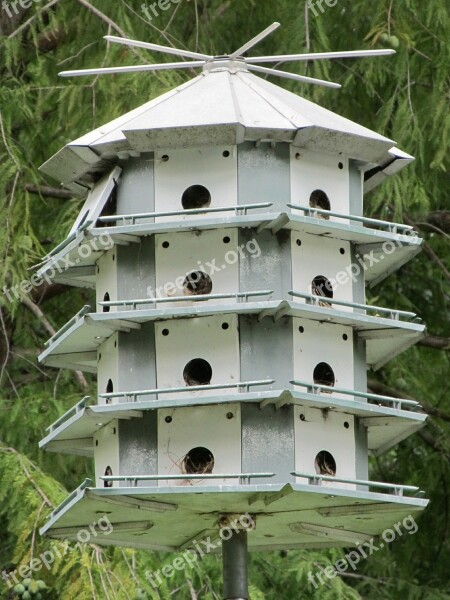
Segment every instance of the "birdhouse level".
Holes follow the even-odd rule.
[[[244,68],[221,64],[182,86],[67,145],[41,169],[87,200],[68,238],[42,261],[38,273],[53,273],[55,281],[96,290],[95,306],[86,306],[48,341],[40,359],[45,365],[97,373],[97,398],[84,398],[49,428],[40,446],[47,450],[94,458],[96,482],[86,481],[52,514],[43,530],[50,537],[73,536],[102,512],[109,514],[115,532],[96,542],[159,549],[177,549],[215,529],[222,514],[252,514],[257,525],[248,540],[251,549],[346,545],[381,533],[384,528],[427,505],[416,487],[369,481],[368,454],[379,455],[419,429],[426,419],[416,402],[370,394],[367,390],[367,368],[377,369],[422,338],[424,327],[414,314],[365,304],[365,290],[392,274],[420,250],[421,241],[410,227],[363,217],[363,195],[413,160],[395,147],[393,142],[251,74]]]

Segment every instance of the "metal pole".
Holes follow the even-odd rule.
[[[247,531],[242,530],[238,532],[234,532],[229,540],[224,540],[222,545],[223,557],[223,578],[224,582],[223,593],[224,600],[248,600],[248,561],[247,538]]]

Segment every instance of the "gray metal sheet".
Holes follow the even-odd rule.
[[[102,249],[101,236],[108,234],[116,244],[124,244],[123,236],[138,243],[142,237],[177,231],[208,230],[231,227],[246,228],[266,227],[269,232],[273,224],[285,218],[284,229],[352,242],[359,253],[372,253],[376,261],[370,261],[365,272],[365,279],[371,286],[375,285],[409,261],[419,252],[423,240],[369,228],[291,214],[289,210],[285,212],[264,212],[264,209],[257,209],[253,215],[233,217],[193,218],[187,223],[142,223],[101,228],[93,228],[86,232],[48,261],[39,269],[38,274],[42,275],[49,269],[53,269],[58,262],[62,267],[61,272],[55,269],[54,281],[67,283],[78,286],[93,287],[94,281],[91,270],[84,273],[79,270],[94,265],[103,252],[93,252],[85,259],[79,251],[81,245],[96,243],[98,248]],[[383,253],[382,244],[391,241],[396,244],[396,251],[390,254]],[[68,268],[67,264],[76,265]]]
[[[297,146],[344,155],[367,163],[384,164],[395,143],[390,140],[246,71],[231,71],[223,69],[203,73],[191,81],[95,130],[67,145],[41,167],[43,172],[64,183],[85,180],[102,169],[105,157],[109,161],[117,160],[117,154],[125,151],[148,152],[163,148],[186,147],[215,144],[238,144],[245,141],[266,139],[276,141],[294,142]]]
[[[328,409],[336,412],[355,415],[360,425],[357,429],[368,433],[358,441],[374,454],[380,454],[418,430],[425,424],[427,417],[424,413],[407,410],[401,410],[359,400],[346,399],[294,391],[286,389],[258,392],[232,394],[220,397],[213,395],[209,397],[147,400],[110,405],[92,405],[81,410],[63,422],[40,442],[40,447],[46,450],[72,454],[93,455],[92,438],[96,431],[116,419],[131,419],[129,427],[132,432],[135,422],[147,412],[180,407],[230,403],[241,403],[243,434],[243,459],[242,472],[246,472],[247,461],[255,458],[252,449],[253,431],[256,425],[261,426],[263,436],[266,422],[282,424],[285,432],[290,430],[287,424],[291,415],[289,407],[293,405],[307,407]],[[278,464],[276,469],[261,468],[262,472],[282,472],[286,474],[287,469],[294,470],[287,464]],[[280,444],[287,447],[291,443],[288,435]],[[86,440],[81,453],[77,440]],[[289,452],[283,453],[280,449],[280,455],[290,456]],[[266,457],[261,457],[261,461],[265,461]]]
[[[284,548],[315,547],[325,544],[323,537],[310,532],[295,533],[290,526],[296,523],[324,526],[329,530],[327,547],[356,545],[357,534],[375,537],[398,521],[422,511],[428,504],[428,500],[355,490],[309,485],[260,484],[243,486],[199,486],[193,487],[95,488],[79,491],[73,499],[49,520],[41,532],[48,536],[75,539],[78,530],[98,521],[99,515],[107,514],[114,530],[107,536],[98,535],[96,544],[173,551],[182,550],[208,536],[218,538],[218,519],[221,514],[253,515],[256,526],[249,534],[249,550],[270,549],[282,543]],[[123,524],[151,524],[145,531],[124,531]],[[166,503],[172,509],[158,510],[145,502]],[[339,533],[347,532],[356,538],[352,544],[349,540],[344,544]]]
[[[224,305],[205,304],[186,308],[173,308],[138,310],[104,313],[91,313],[81,318],[50,345],[39,357],[40,362],[52,366],[75,369],[88,367],[95,373],[97,360],[96,354],[97,348],[116,331],[138,329],[142,323],[180,318],[201,317],[222,314],[259,315],[265,310],[265,314],[275,316],[281,309],[285,315],[335,324],[352,326],[361,338],[366,341],[367,363],[377,369],[395,356],[419,341],[424,336],[424,325],[364,315],[356,312],[333,310],[318,306],[276,300],[263,302],[253,302]],[[253,376],[248,379],[254,379],[257,366],[261,372],[267,370],[271,360],[272,352],[269,346],[264,350],[266,345],[264,340],[270,339],[272,344],[275,338],[264,338],[257,343],[249,337],[247,341],[241,336],[241,342],[247,344],[253,351],[261,345],[260,353],[265,352],[266,361],[261,353],[258,360],[250,357],[249,361],[242,361],[241,368],[245,370],[248,364],[253,372]],[[289,329],[286,317],[277,321],[273,327],[267,318],[257,327],[252,327],[253,335],[258,335],[272,327],[272,337],[280,327]],[[267,378],[267,373],[260,378]],[[242,321],[241,328],[246,324]]]
[[[157,474],[158,465],[157,458],[157,439],[158,432],[157,415],[156,411],[145,411],[141,418],[129,420],[121,420],[119,423],[119,471],[121,475],[148,475]],[[138,486],[143,487],[150,487],[152,482],[138,482]],[[153,482],[155,486],[158,482]]]

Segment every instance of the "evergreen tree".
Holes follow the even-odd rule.
[[[276,83],[397,141],[400,147],[417,157],[416,162],[366,197],[366,215],[413,224],[425,238],[423,254],[370,292],[369,301],[419,313],[429,327],[423,342],[369,377],[372,392],[418,399],[430,417],[426,428],[372,462],[372,478],[419,485],[433,501],[420,520],[418,533],[398,540],[360,565],[356,572],[336,578],[317,591],[308,579],[308,574],[324,568],[346,553],[342,550],[259,554],[251,557],[252,600],[306,597],[312,599],[439,599],[450,598],[449,564],[450,402],[448,306],[450,274],[449,252],[450,214],[448,191],[450,120],[449,110],[450,17],[444,1],[374,0],[370,3],[338,0],[334,7],[322,2],[251,0],[182,0],[156,16],[142,11],[142,0],[36,0],[30,5],[5,0],[0,10],[0,287],[7,290],[0,297],[0,569],[12,571],[52,548],[53,541],[41,539],[37,531],[52,508],[93,471],[91,461],[41,453],[36,446],[47,425],[73,405],[83,393],[94,392],[94,382],[83,374],[60,372],[38,365],[36,357],[46,338],[91,299],[91,293],[54,284],[13,292],[29,279],[29,268],[66,236],[81,206],[80,201],[38,172],[37,167],[68,142],[184,82],[194,74],[187,71],[60,80],[56,74],[63,69],[132,64],[163,60],[144,51],[105,44],[102,35],[113,34],[217,54],[229,52],[277,19],[284,27],[257,48],[263,54],[395,47],[396,57],[367,60],[288,64],[291,71],[341,82],[344,88],[338,92],[281,80]],[[145,578],[145,571],[160,569],[171,557],[160,554],[108,549],[89,544],[75,548],[38,575],[48,586],[47,598],[90,598],[131,599],[143,588],[149,598],[220,599],[220,558],[210,555],[194,569],[179,573],[154,591]],[[2,598],[15,597],[5,583]]]

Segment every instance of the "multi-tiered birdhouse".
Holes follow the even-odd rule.
[[[97,397],[83,399],[48,429],[42,449],[94,458],[95,482],[87,480],[52,514],[43,530],[48,536],[72,538],[101,514],[108,514],[115,531],[95,542],[167,550],[181,549],[217,530],[222,516],[250,513],[257,526],[249,533],[249,548],[260,549],[349,545],[376,535],[400,519],[427,506],[415,487],[369,481],[368,455],[382,453],[420,428],[426,419],[415,402],[370,394],[367,389],[367,368],[377,369],[419,340],[425,330],[414,314],[365,304],[365,290],[396,271],[419,251],[421,241],[410,227],[363,217],[363,195],[413,160],[388,139],[251,74],[244,60],[213,58],[197,78],[65,146],[41,169],[87,200],[67,240],[45,258],[38,273],[52,272],[56,281],[92,289],[97,296],[50,339],[40,359],[45,365],[97,373]]]

